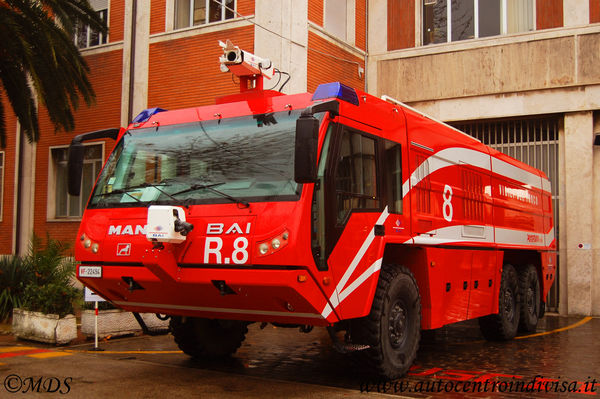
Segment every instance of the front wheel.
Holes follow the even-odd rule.
[[[515,337],[519,325],[520,311],[519,283],[516,270],[510,263],[503,266],[499,296],[499,306],[498,313],[479,318],[480,329],[484,337],[488,340],[508,340]]]
[[[357,320],[356,327],[356,338],[360,343],[367,344],[370,348],[360,352],[370,366],[383,376],[392,379],[399,378],[406,373],[416,357],[420,338],[421,308],[418,286],[410,270],[401,266],[389,265],[382,268],[371,311],[367,317]]]
[[[248,323],[242,321],[222,320],[199,318],[194,318],[172,317],[170,323],[170,330],[179,348],[185,353],[195,358],[217,358],[230,356],[240,347],[248,331],[247,327]]]

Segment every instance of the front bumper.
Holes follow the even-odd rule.
[[[327,303],[327,298],[308,271],[300,267],[262,267],[258,266],[230,267],[179,267],[173,273],[171,278],[160,278],[144,265],[102,265],[102,278],[79,278],[83,283],[108,300],[127,311],[160,313],[174,315],[223,319],[314,325],[329,325],[338,321],[337,315],[333,312],[325,319],[321,314]]]

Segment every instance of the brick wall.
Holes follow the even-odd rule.
[[[415,47],[415,0],[388,0],[387,25],[387,33],[388,39],[387,46],[388,50],[394,50]]]
[[[150,31],[150,34],[160,33],[165,31],[166,23],[166,0],[152,0],[151,3]]]
[[[590,15],[589,22],[592,23],[600,23],[600,0],[589,0],[589,10]]]
[[[362,57],[358,57],[349,52],[309,31],[308,40],[308,66],[307,87],[309,92],[313,92],[319,84],[337,81],[352,87],[363,90],[364,86],[364,79],[359,78],[358,73],[358,65],[364,68],[364,61]],[[353,62],[347,62],[342,60],[348,60]]]
[[[109,8],[109,42],[113,43],[114,42],[122,41],[124,37],[124,28],[125,6],[125,0],[111,0]]]
[[[231,74],[220,72],[218,59],[223,50],[218,46],[218,41],[229,39],[237,46],[249,52],[254,52],[254,26],[248,26],[242,28],[232,29],[185,38],[155,43],[150,45],[149,70],[148,107],[159,107],[167,109],[175,109],[202,105],[213,104],[215,97],[239,92],[239,85],[233,83]]]
[[[536,2],[536,29],[538,30],[562,27],[563,25],[563,0],[549,0],[539,1]]]
[[[14,201],[15,194],[14,189],[15,184],[16,140],[16,118],[8,101],[0,87],[0,99],[4,107],[6,135],[6,147],[0,149],[4,154],[4,182],[2,188],[2,213],[0,216],[0,231],[4,232],[0,236],[0,254],[10,254],[12,251],[12,240]]]
[[[322,27],[324,23],[324,0],[308,0],[308,20],[316,24],[317,25]]]
[[[248,15],[253,15],[255,12],[255,0],[237,0],[237,10],[240,14],[245,16]]]
[[[366,25],[366,16],[367,0],[356,0],[355,23],[355,46],[363,50],[366,50],[366,31],[365,33]]]

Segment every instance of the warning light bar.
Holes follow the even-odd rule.
[[[137,115],[133,120],[132,123],[142,123],[147,121],[151,118],[150,117],[157,113],[167,111],[167,110],[161,108],[155,107],[156,108],[151,108],[144,110]]]
[[[358,106],[359,104],[358,95],[354,89],[338,82],[328,83],[319,85],[315,91],[312,98],[313,101],[327,99],[332,98],[336,98]]]

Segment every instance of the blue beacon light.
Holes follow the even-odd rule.
[[[150,117],[157,113],[168,111],[166,110],[161,108],[155,107],[157,108],[152,108],[146,109],[141,112],[133,119],[132,123],[142,123],[147,121],[151,118]]]
[[[328,83],[319,85],[315,91],[312,98],[313,101],[317,100],[321,100],[331,98],[336,98],[358,106],[359,104],[358,95],[354,89],[338,82]]]

